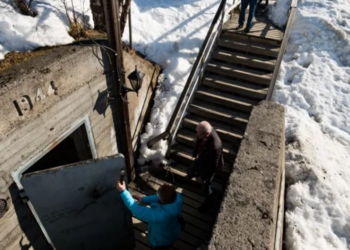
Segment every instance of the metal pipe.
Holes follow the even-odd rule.
[[[132,27],[131,12],[131,5],[129,11],[129,17],[128,15],[129,21],[129,45],[132,50]]]

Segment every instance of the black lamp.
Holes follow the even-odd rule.
[[[145,74],[137,70],[137,66],[135,64],[135,70],[131,73],[129,74],[128,78],[130,82],[132,88],[125,87],[124,85],[123,90],[123,91],[122,95],[124,96],[129,92],[136,92],[137,96],[138,95],[138,91],[141,89],[144,76],[145,76]]]

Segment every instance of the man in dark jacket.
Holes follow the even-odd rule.
[[[199,175],[204,183],[203,187],[203,191],[206,197],[205,202],[199,207],[199,211],[203,212],[209,209],[212,203],[212,190],[211,186],[214,176],[217,171],[221,170],[224,165],[223,153],[223,149],[221,140],[216,132],[208,122],[203,121],[198,124],[196,129],[197,135],[197,139],[194,150],[193,155],[195,159],[193,163],[188,169],[187,176],[191,179]]]

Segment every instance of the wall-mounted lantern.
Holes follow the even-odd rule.
[[[137,70],[137,66],[135,64],[135,70],[131,73],[129,74],[128,78],[130,82],[132,88],[129,88],[125,86],[123,86],[122,90],[122,94],[123,98],[128,92],[136,92],[136,93],[138,97],[138,91],[141,89],[144,76],[145,76],[145,74]]]

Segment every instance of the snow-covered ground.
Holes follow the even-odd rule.
[[[286,174],[287,182],[286,231],[287,249],[309,250],[330,249],[350,249],[350,4],[349,0],[303,0],[299,1],[297,15],[292,29],[288,46],[281,68],[274,96],[274,100],[286,107],[286,127],[287,145]],[[286,20],[286,6],[290,5],[290,0],[278,0],[278,5],[272,9],[271,16],[277,24],[283,25]]]
[[[350,45],[350,0],[301,0],[291,34],[274,95],[274,100],[286,106],[286,117],[287,157],[286,161],[287,181],[286,245],[288,249],[308,250],[319,249],[350,249]],[[147,140],[164,131],[196,57],[220,1],[214,0],[134,0],[132,4],[133,34],[134,48],[145,54],[147,58],[160,64],[164,70],[163,80],[156,96],[150,122],[141,138],[142,142],[140,163],[150,160],[161,159],[166,151],[167,145],[162,141],[151,150],[144,146]],[[41,46],[50,46],[70,43],[74,40],[67,34],[68,22],[61,0],[49,0],[34,1],[33,7],[39,13],[36,18],[28,17],[18,14],[10,4],[12,0],[0,0],[0,60],[10,51],[22,51],[31,50]],[[290,0],[277,0],[277,6],[271,9],[271,18],[281,26],[285,24]],[[89,24],[93,24],[88,0],[74,0],[75,8],[80,15],[84,12],[90,19]],[[128,29],[125,29],[124,40],[128,40]]]
[[[35,49],[39,47],[61,45],[70,43],[74,41],[72,37],[66,32],[69,28],[69,24],[64,7],[61,0],[47,0],[33,1],[32,7],[38,14],[35,18],[19,14],[14,5],[13,0],[0,0],[0,60],[4,58],[5,54],[12,51],[27,51]],[[82,14],[87,18],[83,18],[87,24],[93,27],[93,22],[89,0],[74,0],[74,7],[78,18],[82,19]],[[71,1],[67,0],[68,10],[71,17],[72,17],[72,8]]]
[[[175,1],[171,0],[134,0],[131,7],[132,13],[133,43],[133,47],[145,55],[149,59],[158,63],[164,70],[164,80],[160,79],[161,85],[156,94],[155,103],[152,112],[150,121],[146,127],[146,132],[141,137],[141,145],[139,162],[142,166],[147,161],[151,160],[157,164],[159,159],[163,159],[167,149],[167,145],[166,141],[160,141],[150,150],[146,145],[147,141],[165,130],[191,69],[214,16],[221,0],[179,0]],[[124,36],[125,42],[129,38],[127,27]]]

